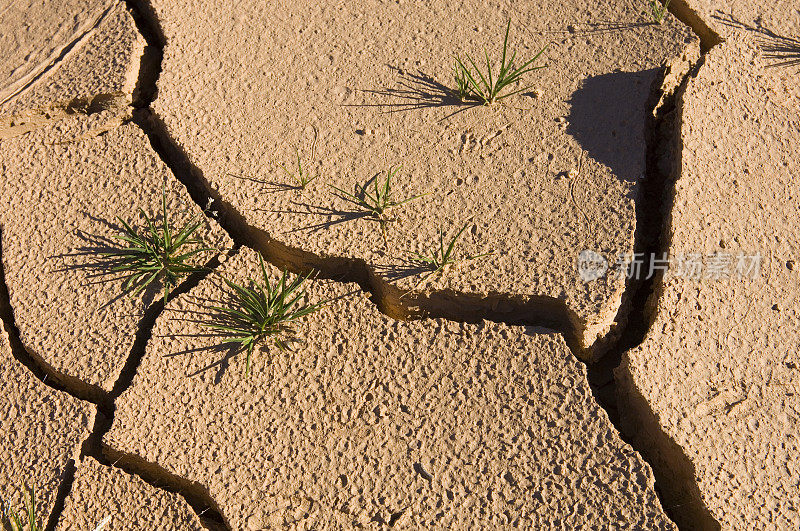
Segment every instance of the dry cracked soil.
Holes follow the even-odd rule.
[[[795,0],[672,0],[656,22],[651,0],[392,1],[0,0],[0,357],[0,527],[12,529],[13,514],[30,511],[38,530],[315,529],[800,529],[798,322],[800,311],[800,193],[797,186],[800,91],[800,9]],[[486,106],[457,94],[453,57],[476,57],[468,66],[497,78],[508,21],[508,60],[539,66],[506,90],[513,95]],[[369,210],[378,195],[390,203],[384,211]],[[189,266],[165,274],[168,260]]]

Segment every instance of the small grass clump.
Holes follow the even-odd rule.
[[[261,273],[260,281],[249,280],[246,287],[223,278],[230,290],[230,306],[212,306],[211,310],[216,312],[211,321],[205,324],[216,334],[225,337],[225,342],[236,345],[247,353],[246,364],[246,376],[250,374],[251,361],[253,350],[260,343],[272,338],[279,349],[288,349],[293,338],[294,326],[301,318],[319,310],[325,303],[309,304],[301,302],[305,294],[303,284],[310,276],[299,276],[289,282],[286,270],[276,283],[271,283],[263,259],[259,253]]]
[[[164,301],[168,299],[170,290],[176,286],[183,276],[203,270],[199,267],[191,262],[198,254],[214,250],[203,246],[201,240],[193,235],[202,225],[202,214],[198,214],[183,227],[177,231],[170,227],[167,208],[166,191],[162,190],[162,220],[159,227],[141,208],[139,213],[145,218],[146,228],[140,232],[125,221],[117,217],[123,228],[122,233],[113,237],[123,242],[123,246],[99,253],[111,262],[110,269],[111,273],[123,273],[123,292],[135,297],[151,284],[160,281],[164,291]]]
[[[40,531],[43,529],[37,522],[35,513],[34,490],[33,488],[26,489],[27,494],[24,498],[25,509],[22,514],[0,501],[0,524],[2,524],[4,531]],[[27,530],[24,528],[27,522]]]
[[[531,66],[547,49],[547,45],[531,59],[517,68],[514,64],[517,52],[513,51],[509,59],[507,52],[510,27],[510,19],[506,31],[503,46],[501,63],[495,79],[488,53],[484,48],[486,63],[486,73],[482,72],[475,61],[467,54],[465,62],[456,55],[454,69],[456,88],[455,93],[462,101],[472,100],[486,105],[490,105],[500,100],[525,91],[532,87],[528,86],[508,93],[500,94],[508,87],[520,81],[525,74],[545,67],[545,65]]]
[[[664,20],[668,11],[668,8],[671,0],[663,0],[663,2],[659,0],[649,0],[650,8],[650,14],[654,22],[660,25]]]
[[[393,199],[392,194],[391,182],[403,166],[399,165],[395,170],[389,169],[385,179],[381,184],[377,177],[371,180],[374,189],[370,192],[370,180],[362,185],[356,184],[352,193],[332,185],[330,186],[337,192],[339,197],[361,209],[376,220],[383,222],[391,221],[384,216],[391,209],[422,197],[428,194],[423,194],[397,201]]]
[[[465,224],[446,244],[444,230],[439,229],[439,239],[438,246],[434,246],[430,254],[426,255],[415,253],[411,253],[411,260],[429,269],[429,273],[421,278],[417,285],[433,274],[442,273],[447,266],[460,262],[468,261],[493,254],[492,252],[469,256],[459,259],[454,258],[454,251],[458,240],[469,225]]]
[[[319,175],[311,175],[303,168],[300,155],[299,149],[296,149],[297,167],[296,173],[288,170],[283,164],[281,168],[294,184],[294,188],[301,190],[305,190],[310,183],[319,177]]]
[[[310,175],[307,170],[303,168],[300,154],[300,150],[296,148],[297,169],[296,173],[288,170],[284,165],[280,165],[286,175],[292,180],[296,189],[303,190],[313,181],[319,177],[319,174],[314,175]],[[315,149],[318,135],[316,127],[314,127],[314,138],[311,145],[311,151],[310,160],[312,164],[315,157]]]

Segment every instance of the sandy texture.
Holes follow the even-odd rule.
[[[23,508],[23,495],[25,487],[33,487],[35,494],[37,519],[43,524],[49,516],[68,461],[77,458],[82,441],[88,436],[94,415],[94,409],[91,404],[75,399],[67,394],[56,391],[39,381],[20,363],[13,357],[6,332],[0,329],[0,384],[3,391],[0,395],[0,488],[0,498],[16,509]]]
[[[467,325],[437,320],[407,323],[390,320],[376,311],[355,286],[319,281],[309,290],[310,301],[337,299],[305,320],[296,335],[307,340],[290,353],[270,346],[256,352],[252,377],[244,377],[244,355],[217,364],[228,352],[208,349],[217,343],[190,321],[199,301],[220,300],[219,279],[212,277],[170,304],[153,331],[153,338],[132,385],[118,400],[115,421],[104,441],[114,449],[140,457],[207,489],[234,530],[282,526],[306,529],[339,528],[359,524],[377,527],[394,520],[409,528],[517,525],[524,528],[541,526],[622,525],[671,527],[655,495],[650,470],[618,436],[591,396],[584,371],[557,335],[528,335],[523,329],[494,324]],[[221,273],[238,282],[258,274],[256,253],[247,249],[225,264]]]
[[[684,97],[683,172],[678,183],[672,222],[672,257],[728,253],[734,271],[740,254],[762,256],[760,275],[695,280],[673,274],[666,282],[658,308],[658,317],[644,344],[627,355],[626,365],[617,372],[623,386],[621,412],[635,411],[637,395],[649,404],[662,430],[680,446],[694,467],[704,503],[725,529],[794,529],[800,525],[800,482],[797,469],[798,431],[800,420],[797,317],[800,310],[797,257],[800,250],[800,230],[797,223],[800,207],[795,176],[800,160],[796,147],[800,138],[797,112],[800,96],[792,71],[765,67],[752,42],[735,37],[711,52],[697,78],[691,81]],[[643,440],[640,447],[651,448],[653,463],[664,456],[661,448],[652,441]],[[631,418],[631,429],[642,437],[643,418]]]
[[[112,519],[104,526],[103,531],[153,530],[178,531],[200,530],[204,528],[190,508],[180,496],[155,488],[137,477],[128,474],[116,468],[105,466],[90,458],[86,458],[78,464],[74,482],[67,498],[56,529],[60,531],[75,530],[92,530],[110,515]]]
[[[680,2],[695,12],[704,22],[721,36],[726,37],[745,30],[751,30],[751,36],[758,41],[764,41],[766,45],[771,41],[778,45],[781,37],[786,38],[800,39],[800,5],[794,0],[773,0],[766,2],[760,2],[749,0],[680,0]],[[795,47],[794,54],[800,53],[800,41],[795,41]]]
[[[0,195],[3,204],[9,206],[0,211],[3,263],[12,306],[23,342],[29,351],[48,365],[70,385],[84,385],[110,390],[131,351],[143,312],[161,292],[150,289],[135,299],[121,295],[121,282],[97,269],[98,261],[97,251],[108,247],[103,241],[118,233],[117,216],[141,227],[144,222],[137,212],[140,207],[151,215],[159,215],[163,182],[167,186],[169,208],[177,225],[184,223],[199,211],[181,184],[176,181],[151,149],[148,140],[137,126],[108,124],[106,112],[88,118],[72,118],[0,143],[0,171],[4,180]],[[228,245],[222,232],[214,225],[203,229],[208,241],[219,246]]]
[[[576,272],[577,253],[586,247],[613,257],[633,250],[635,184],[644,172],[645,105],[658,66],[667,58],[681,53],[692,39],[690,31],[671,17],[661,26],[648,25],[641,1],[600,1],[499,3],[426,1],[301,2],[248,0],[235,3],[153,1],[167,41],[155,112],[212,186],[252,224],[283,243],[321,257],[363,259],[378,274],[405,289],[445,289],[484,296],[490,293],[543,296],[564,301],[594,334],[605,332],[617,311],[624,281],[614,276],[584,284]],[[450,94],[454,53],[480,54],[485,45],[498,62],[506,21],[513,20],[510,46],[529,59],[550,42],[541,62],[551,66],[528,77],[532,90],[493,108],[462,106]],[[394,191],[397,200],[425,193],[431,194],[393,211],[386,246],[379,225],[333,194],[330,185],[349,190],[401,163]],[[430,252],[440,227],[452,235],[467,224],[456,257],[494,250],[495,255],[461,265],[457,271],[419,283],[422,273],[407,261],[410,252]],[[279,166],[296,164],[294,147],[299,147],[307,169],[322,176],[303,192],[284,187],[289,181]],[[310,160],[315,127],[319,134],[314,160]]]
[[[0,6],[0,42],[3,50],[8,51],[0,62],[0,115],[15,116],[15,124],[30,119],[26,115],[34,111],[45,111],[48,107],[76,105],[78,100],[89,102],[98,96],[113,97],[129,102],[135,85],[145,41],[137,32],[133,20],[122,2],[63,0],[40,2],[3,0]],[[1,119],[0,126],[7,126],[6,119]]]

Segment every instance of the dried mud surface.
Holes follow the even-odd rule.
[[[91,528],[110,514],[110,528],[212,529],[450,527],[729,529],[798,527],[796,316],[796,155],[800,14],[793,2],[673,0],[663,25],[649,23],[646,2],[416,2],[203,2],[172,0],[18,2],[0,1],[0,41],[9,52],[0,61],[0,299],[2,370],[0,496],[19,507],[25,484],[36,487],[38,516],[48,529]],[[98,252],[119,229],[115,216],[135,221],[138,208],[157,214],[164,184],[177,223],[204,211],[206,239],[225,254],[204,256],[208,270],[186,279],[165,305],[157,286],[135,299],[120,296],[119,283],[92,267]],[[254,353],[254,374],[245,377],[243,355],[208,338],[193,312],[222,297],[222,276],[241,280],[257,275],[258,250],[274,280],[280,269],[318,274],[308,285],[309,300],[328,300],[323,310],[304,319],[289,352],[268,343]],[[614,258],[630,252],[762,252],[762,275],[752,280],[627,279],[613,274],[583,283],[575,261],[583,248]],[[508,19],[512,19],[511,45],[529,58],[548,43],[530,89],[491,108],[462,105],[451,93],[453,53],[496,54]],[[384,229],[335,195],[401,164],[393,189],[396,199],[427,194],[394,210]],[[494,252],[427,278],[408,253],[429,251],[441,228],[451,235],[466,225],[456,256]],[[294,189],[280,165],[295,165],[297,147],[306,170],[319,177],[304,190]]]
[[[696,252],[706,257],[718,253],[734,272],[740,256],[762,255],[761,272],[753,279],[750,275],[699,279],[667,276],[651,332],[641,346],[629,352],[618,374],[623,382],[623,402],[646,401],[661,428],[686,454],[697,478],[701,500],[689,495],[689,487],[666,503],[703,504],[724,529],[763,528],[794,528],[800,524],[800,486],[795,472],[800,416],[796,347],[798,339],[795,323],[800,311],[796,259],[800,245],[796,221],[800,209],[794,180],[800,160],[793,146],[798,134],[797,108],[800,96],[790,71],[769,68],[751,38],[734,35],[706,56],[704,67],[683,93],[683,169],[677,186],[671,223],[671,254],[687,257]],[[644,422],[633,404],[628,410],[632,431]],[[641,445],[657,451],[659,445],[651,440]],[[641,430],[638,436],[649,440],[653,435]]]
[[[649,25],[638,2],[528,2],[524,9],[512,3],[372,1],[316,4],[305,2],[240,2],[234,6],[203,2],[152,2],[167,41],[154,113],[212,190],[241,215],[246,224],[262,231],[262,247],[283,246],[286,261],[308,267],[338,259],[362,261],[373,275],[391,284],[398,295],[410,290],[471,294],[462,304],[514,296],[543,298],[542,305],[566,304],[574,322],[540,322],[561,328],[574,325],[584,346],[608,331],[619,309],[625,280],[614,274],[586,284],[575,269],[579,250],[590,249],[613,257],[633,251],[637,186],[645,172],[644,131],[650,87],[663,60],[683,53],[693,40],[690,30],[671,17],[661,26]],[[530,57],[549,44],[540,61],[548,67],[531,74],[532,89],[498,107],[461,105],[451,94],[453,57],[442,49],[477,55],[488,42],[498,48],[507,19],[513,20],[512,45],[522,57]],[[339,196],[332,186],[348,191],[400,165],[393,191],[397,199],[429,194],[392,211],[385,229]],[[451,236],[467,225],[457,257],[493,252],[491,256],[459,264],[453,271],[426,278],[425,269],[409,260],[411,253],[430,253],[441,229]],[[280,165],[294,165],[297,147],[308,171],[321,176],[303,191],[294,190]],[[588,10],[605,12],[608,24],[588,24]],[[314,160],[309,160],[316,135]]]
[[[670,526],[656,498],[649,469],[616,434],[603,411],[592,402],[583,366],[573,357],[560,337],[487,322],[469,325],[437,320],[397,322],[379,313],[356,286],[319,280],[309,288],[308,302],[331,301],[299,326],[293,352],[269,346],[254,352],[252,376],[246,378],[244,354],[236,356],[196,322],[213,302],[226,299],[216,274],[166,306],[131,387],[118,398],[114,424],[103,442],[122,454],[134,454],[206,488],[233,529],[257,529],[287,526],[322,529],[356,526],[378,527],[394,520],[412,528],[482,526],[580,526],[587,520],[601,525]],[[241,284],[259,275],[257,253],[245,250],[220,268],[219,275]],[[279,270],[269,267],[270,277],[276,282]]]

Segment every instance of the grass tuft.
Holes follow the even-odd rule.
[[[429,270],[428,274],[423,276],[417,284],[417,286],[429,277],[435,274],[443,272],[447,266],[460,262],[468,261],[494,254],[490,252],[476,255],[472,255],[459,259],[454,258],[454,251],[458,240],[467,228],[468,224],[465,224],[450,240],[446,241],[444,232],[440,227],[438,247],[435,244],[430,253],[426,255],[415,253],[411,253],[411,261],[415,262],[425,267]]]
[[[503,94],[501,94],[505,89],[521,80],[525,74],[545,67],[547,65],[531,66],[547,49],[547,45],[531,59],[517,68],[514,64],[517,52],[513,51],[509,59],[508,54],[508,40],[510,29],[510,19],[506,31],[503,46],[501,63],[495,79],[488,53],[485,49],[486,71],[482,72],[476,62],[468,54],[465,61],[456,56],[454,64],[454,71],[456,87],[455,93],[462,101],[471,100],[487,105],[491,105],[497,101],[528,90],[531,86],[526,87]]]
[[[663,22],[668,12],[668,8],[671,0],[649,0],[650,8],[650,13],[655,23],[660,24]]]
[[[147,287],[155,282],[161,282],[164,290],[164,301],[168,299],[170,290],[176,286],[182,277],[195,272],[202,271],[202,267],[192,263],[198,254],[214,250],[203,246],[201,240],[193,235],[202,225],[202,214],[198,214],[181,229],[175,230],[169,225],[165,189],[162,189],[162,220],[159,227],[141,208],[139,213],[145,218],[146,226],[141,232],[122,219],[117,217],[123,228],[122,234],[112,236],[123,243],[121,247],[99,253],[110,261],[110,272],[121,273],[124,281],[122,288],[125,293],[135,297]]]
[[[427,194],[418,195],[398,201],[393,199],[392,193],[391,182],[403,166],[399,165],[395,170],[389,169],[385,179],[381,184],[377,178],[371,179],[373,187],[370,191],[370,180],[361,185],[356,184],[352,193],[332,185],[331,186],[337,193],[335,195],[356,206],[376,220],[383,222],[391,221],[384,216],[391,209],[422,197]]]
[[[225,338],[225,343],[234,344],[247,353],[246,366],[246,376],[250,374],[251,361],[253,350],[260,343],[272,338],[279,349],[288,349],[293,338],[294,326],[301,318],[319,310],[325,303],[311,304],[301,302],[305,294],[303,284],[310,276],[298,276],[289,282],[286,270],[275,284],[271,283],[263,259],[259,253],[261,273],[260,281],[249,280],[246,287],[223,278],[230,290],[230,306],[213,306],[209,308],[216,313],[211,321],[205,324],[215,334]]]
[[[319,177],[319,174],[311,175],[303,168],[299,149],[296,148],[297,168],[296,173],[288,170],[283,164],[281,167],[287,176],[293,181],[295,188],[301,190],[305,190],[310,183]],[[314,127],[314,139],[311,146],[311,155],[310,159],[312,164],[315,156],[315,149],[317,138],[317,131]]]
[[[41,531],[42,527],[37,522],[35,513],[34,488],[26,488],[27,497],[23,494],[25,509],[21,514],[1,501],[0,502],[0,524],[2,524],[4,531],[25,531],[25,523],[28,525],[27,531]]]

